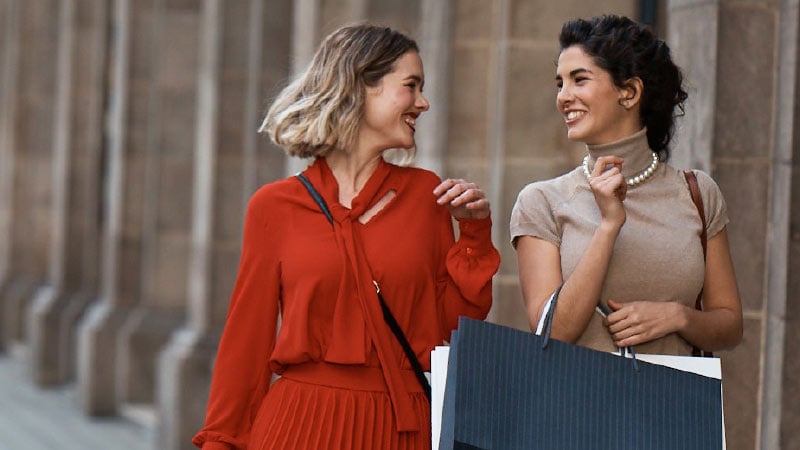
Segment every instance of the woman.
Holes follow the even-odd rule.
[[[672,60],[667,45],[645,28],[622,16],[604,16],[585,20],[572,20],[562,26],[556,77],[558,92],[555,105],[565,120],[569,140],[585,143],[588,155],[581,166],[557,178],[528,185],[520,193],[513,210],[510,227],[513,246],[517,249],[521,289],[531,327],[535,327],[549,297],[563,282],[551,330],[554,338],[608,352],[633,345],[641,353],[691,355],[693,346],[708,351],[732,348],[742,337],[742,311],[725,228],[728,221],[725,203],[719,188],[706,173],[695,171],[702,197],[707,225],[707,255],[705,262],[700,238],[702,225],[684,173],[667,164],[676,111],[681,112],[687,95],[683,89],[681,72]],[[695,310],[694,303],[703,288],[703,311]]]
[[[307,70],[276,98],[261,128],[290,155],[316,158],[303,173],[330,208],[332,225],[302,183],[295,176],[263,186],[250,200],[246,216],[242,257],[214,370],[205,426],[192,441],[202,449],[430,449],[430,407],[419,380],[382,315],[373,279],[423,368],[430,371],[430,349],[448,339],[460,315],[484,319],[491,305],[491,280],[499,265],[499,256],[491,241],[490,207],[485,195],[474,183],[450,179],[443,181],[429,171],[389,164],[381,157],[387,149],[402,148],[414,155],[416,119],[430,107],[422,92],[425,77],[415,41],[389,28],[362,25],[341,28],[325,38]],[[452,216],[459,220],[460,238],[454,241]],[[282,376],[271,385],[273,373]]]

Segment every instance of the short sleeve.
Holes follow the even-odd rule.
[[[519,194],[512,210],[510,222],[510,232],[511,244],[516,248],[516,240],[522,236],[531,236],[551,242],[560,247],[561,242],[561,236],[551,202],[548,198],[541,182],[528,184]]]
[[[708,239],[712,238],[725,228],[729,221],[726,203],[721,191],[715,181],[706,173],[699,170],[695,170],[696,177],[698,181],[698,185],[703,199],[703,203],[706,220],[706,226]]]

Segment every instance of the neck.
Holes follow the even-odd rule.
[[[339,200],[342,205],[349,207],[353,198],[359,193],[367,181],[377,168],[382,157],[381,154],[366,155],[358,152],[347,152],[339,150],[334,150],[325,157],[327,163],[336,179],[339,190]]]

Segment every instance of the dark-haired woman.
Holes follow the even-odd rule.
[[[314,157],[314,163],[302,173],[330,208],[330,223],[299,179],[292,177],[262,186],[250,200],[247,211],[240,267],[214,369],[205,425],[193,442],[205,450],[293,450],[430,449],[430,405],[409,360],[419,359],[423,370],[430,370],[430,350],[448,338],[460,315],[484,319],[492,303],[492,278],[499,265],[499,255],[492,244],[489,202],[481,189],[465,180],[444,180],[427,170],[390,164],[382,158],[387,149],[404,149],[413,154],[417,118],[430,107],[422,93],[425,77],[415,41],[391,29],[361,24],[338,29],[323,41],[308,69],[282,91],[269,110],[262,129],[291,156]],[[376,291],[377,286],[416,358],[409,358],[385,321]],[[453,218],[458,219],[459,241],[454,240]],[[282,375],[273,383],[272,374]]]
[[[603,16],[585,20],[573,20],[564,24],[559,38],[561,48],[556,71],[556,106],[566,125],[568,140],[586,143],[587,154],[581,166],[557,178],[528,184],[520,193],[511,215],[510,234],[518,255],[519,277],[530,324],[535,327],[551,294],[563,283],[552,326],[552,337],[608,352],[632,345],[639,352],[690,356],[693,346],[708,351],[730,348],[738,344],[742,335],[742,311],[726,233],[728,220],[725,202],[717,185],[707,174],[694,170],[704,204],[708,251],[705,260],[701,243],[702,224],[685,175],[667,163],[676,112],[681,113],[687,95],[682,86],[682,74],[671,58],[669,48],[646,28],[622,16]],[[695,299],[703,289],[703,311],[695,309]]]

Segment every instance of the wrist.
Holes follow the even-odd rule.
[[[686,331],[689,325],[689,314],[692,310],[688,308],[688,307],[677,302],[673,302],[674,308],[670,315],[674,319],[675,332],[682,334]]]
[[[616,237],[624,223],[624,221],[620,222],[613,221],[602,219],[598,228],[598,231],[602,233],[612,235]]]

